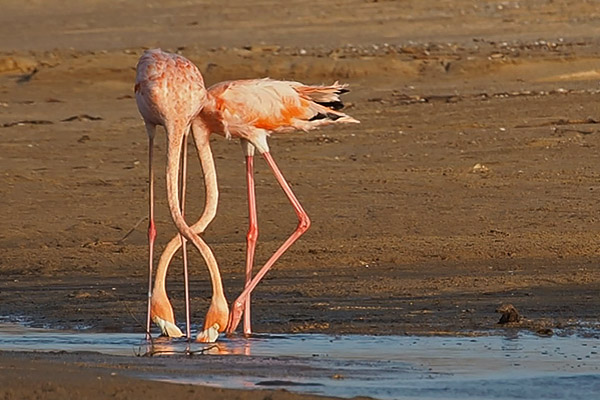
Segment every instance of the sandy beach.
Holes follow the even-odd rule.
[[[272,152],[311,218],[313,226],[270,271],[253,296],[253,325],[256,332],[397,335],[471,335],[515,329],[578,332],[582,326],[598,326],[600,278],[599,160],[600,106],[600,10],[598,1],[339,1],[320,8],[305,0],[289,1],[285,7],[271,0],[254,3],[204,1],[119,2],[7,1],[0,20],[0,206],[3,210],[0,237],[0,318],[39,327],[110,332],[143,332],[146,295],[147,137],[132,94],[136,62],[144,49],[158,47],[184,55],[198,65],[208,85],[224,80],[267,76],[316,84],[338,81],[350,84],[345,110],[362,124],[275,136],[270,141]],[[0,398],[107,398],[182,396],[191,391],[206,398],[223,398],[223,389],[150,382],[102,369],[101,355],[82,364],[71,356],[0,352]],[[215,136],[212,140],[221,194],[218,215],[204,236],[218,259],[229,301],[242,290],[247,218],[244,159],[238,142]],[[296,216],[265,164],[257,161],[257,189],[260,232],[257,263],[264,262],[295,227]],[[210,281],[201,257],[190,249],[192,320],[200,326],[210,300]],[[175,233],[164,195],[165,140],[161,132],[157,141],[157,223],[159,251]],[[190,160],[187,218],[200,216],[204,201],[202,173],[195,159]],[[179,323],[183,320],[182,259],[176,257],[169,276],[169,291]],[[497,307],[511,302],[524,316],[520,323],[500,327]],[[235,391],[235,398],[309,398],[287,392]]]

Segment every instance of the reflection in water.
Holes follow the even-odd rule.
[[[150,341],[145,341],[140,347],[140,355],[145,356],[164,356],[180,354],[197,355],[201,354],[214,355],[240,355],[251,356],[252,341],[244,340],[234,345],[229,341],[219,341],[215,343],[201,343],[193,341],[189,341],[184,338],[172,338],[161,336]]]
[[[492,336],[456,337],[364,336],[359,335],[333,336],[315,334],[255,335],[248,337],[221,337],[217,343],[210,344],[190,342],[184,339],[155,338],[151,343],[144,340],[142,334],[90,333],[28,329],[18,325],[0,324],[0,350],[51,351],[95,351],[108,354],[127,355],[137,354],[165,357],[184,354],[199,355],[183,363],[178,360],[167,368],[139,371],[141,378],[183,383],[201,384],[233,388],[285,388],[290,390],[345,397],[366,396],[383,399],[403,398],[408,399],[439,398],[469,399],[563,398],[588,400],[595,397],[600,389],[600,345],[597,332],[590,337],[568,336],[541,337],[523,333],[510,337]],[[204,368],[210,358],[210,368]]]

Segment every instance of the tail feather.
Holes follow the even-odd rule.
[[[340,100],[336,101],[324,102],[322,102],[315,101],[316,103],[333,110],[340,110],[344,108],[344,105],[342,101]]]
[[[337,82],[329,86],[309,86],[301,85],[296,88],[298,92],[316,103],[325,105],[324,103],[339,104],[343,105],[340,98],[340,95],[348,92],[347,84],[340,84]]]
[[[336,81],[335,83],[329,86],[309,86],[301,85],[295,88],[300,95],[314,102],[314,109],[315,113],[308,121],[314,123],[321,125],[335,122],[352,123],[359,123],[359,121],[339,111],[345,107],[340,97],[344,93],[350,92],[347,88],[348,84],[340,84]]]
[[[319,112],[309,119],[309,121],[313,121],[325,119],[329,119],[335,121],[342,117],[338,114],[330,113],[331,112],[325,113]]]

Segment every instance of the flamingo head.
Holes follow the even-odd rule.
[[[229,318],[229,308],[225,298],[223,297],[214,296],[206,316],[204,324],[204,331],[199,334],[196,340],[203,342],[212,342],[216,341],[218,334],[226,329]]]
[[[158,292],[152,296],[151,303],[151,318],[154,323],[159,326],[162,336],[175,337],[180,337],[185,336],[176,325],[172,307],[166,295],[161,296]]]

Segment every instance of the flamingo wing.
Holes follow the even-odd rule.
[[[243,129],[254,128],[274,132],[301,129],[306,131],[321,125],[337,121],[342,122],[359,122],[338,111],[343,105],[339,99],[339,95],[346,92],[345,86],[336,83],[330,86],[307,86],[297,82],[287,81],[279,81],[266,78],[264,79],[231,81],[217,84],[209,89],[209,94],[215,101],[214,105],[220,113],[222,118],[232,133],[237,129]]]

